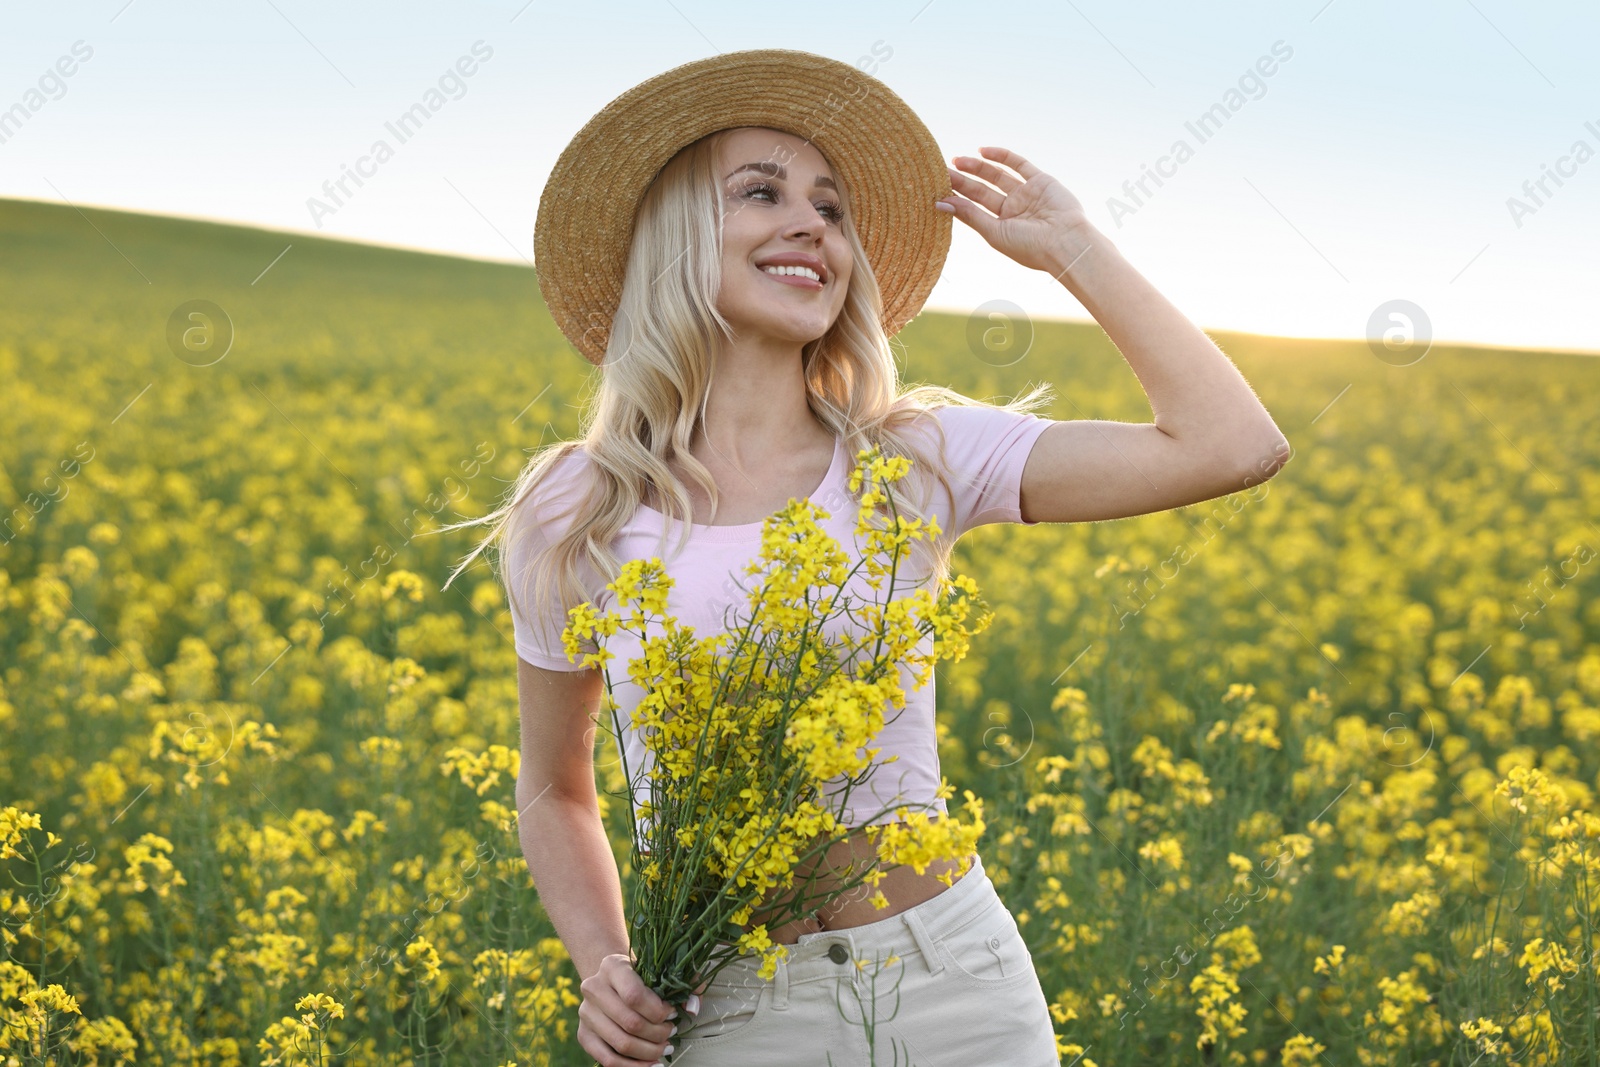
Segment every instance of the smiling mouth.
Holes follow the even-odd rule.
[[[819,291],[823,289],[824,285],[809,268],[791,267],[758,267],[757,270],[767,277],[779,283],[792,287]]]

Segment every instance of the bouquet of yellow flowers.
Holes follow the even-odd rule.
[[[623,765],[630,810],[643,832],[633,834],[629,905],[636,972],[663,998],[679,1006],[735,957],[718,946],[762,957],[761,976],[771,978],[788,947],[769,938],[768,929],[809,914],[864,883],[877,887],[888,867],[909,863],[920,873],[936,860],[955,859],[962,874],[983,827],[981,801],[966,790],[968,822],[894,805],[898,821],[865,827],[874,856],[819,888],[814,874],[798,880],[795,871],[850,834],[826,801],[836,795],[843,801],[877,769],[877,749],[865,747],[883,726],[885,706],[904,707],[899,666],[912,664],[917,689],[929,682],[937,659],[959,659],[992,617],[969,577],[955,576],[896,600],[893,579],[910,542],[939,534],[938,524],[899,515],[888,486],[906,475],[911,460],[862,449],[848,487],[860,496],[857,538],[867,544],[855,566],[816,521],[829,513],[796,499],[764,522],[760,555],[746,573],[762,576],[749,595],[750,613],[723,632],[702,639],[665,612],[671,580],[659,558],[629,561],[610,586],[618,602],[604,614],[588,602],[572,608],[563,639],[569,658],[577,657],[582,639],[595,637],[597,652],[584,654],[583,665],[607,665],[603,638],[624,629],[640,635],[642,653],[626,666],[643,695],[631,717],[652,764],[638,779],[648,783],[649,799],[635,804],[635,774]],[[858,572],[874,591],[889,579],[888,600],[858,606],[842,590]],[[848,612],[855,632],[831,632],[827,623]],[[606,699],[618,737],[623,736],[608,674]],[[872,523],[878,504],[886,504],[887,524]],[[889,904],[879,889],[871,898],[878,909]],[[660,636],[646,633],[652,619],[660,622]],[[931,652],[918,650],[930,633]]]

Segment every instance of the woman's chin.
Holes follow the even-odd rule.
[[[779,321],[766,320],[733,324],[735,339],[742,341],[758,339],[765,344],[802,346],[816,340],[825,334],[831,324],[814,318],[802,321],[787,320]]]

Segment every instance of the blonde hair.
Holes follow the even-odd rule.
[[[702,137],[679,151],[658,173],[638,206],[618,309],[607,342],[596,396],[581,416],[579,437],[545,446],[531,457],[502,505],[488,515],[442,528],[490,524],[491,530],[445,581],[445,588],[490,544],[506,539],[498,555],[503,562],[516,538],[537,538],[545,547],[531,556],[521,585],[514,589],[502,565],[499,576],[515,604],[537,605],[525,618],[543,618],[559,602],[561,619],[577,603],[596,601],[623,564],[609,545],[644,501],[646,487],[654,487],[664,513],[679,522],[680,546],[687,541],[692,510],[689,497],[667,463],[676,458],[717,507],[717,490],[708,470],[690,452],[689,443],[700,425],[712,383],[715,353],[733,332],[715,306],[721,280],[723,205],[715,170],[717,148],[728,129]],[[902,391],[896,361],[881,322],[882,303],[878,285],[853,223],[848,191],[841,181],[839,191],[853,265],[841,311],[826,333],[803,346],[801,357],[808,403],[815,418],[840,438],[852,467],[858,450],[876,444],[885,455],[912,458],[912,474],[896,486],[895,505],[901,514],[926,519],[934,478],[951,491],[941,427],[937,455],[921,455],[901,430],[934,407],[980,403],[939,385],[918,385]],[[585,491],[570,508],[556,515],[539,506],[520,507],[562,460],[576,453],[587,457]],[[937,581],[947,576],[953,540],[945,535],[924,551]],[[1044,383],[1003,407],[1027,412],[1050,401],[1050,387]],[[539,537],[530,520],[575,519],[553,543]],[[578,573],[585,565],[604,578],[598,588],[586,589]]]

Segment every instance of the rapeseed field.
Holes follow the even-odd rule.
[[[576,1041],[577,977],[541,907],[518,845],[512,788],[518,768],[516,661],[504,593],[487,565],[440,589],[474,535],[437,528],[494,507],[534,447],[573,435],[591,372],[545,315],[531,269],[214,224],[0,200],[0,1065],[590,1064]],[[1105,524],[980,527],[956,551],[996,614],[965,660],[939,667],[943,773],[984,800],[983,861],[1024,932],[1049,999],[1064,1063],[1099,1064],[1569,1064],[1600,1057],[1600,820],[1599,361],[1574,355],[1436,347],[1413,365],[1391,366],[1358,343],[1216,335],[1291,440],[1295,458],[1264,486],[1180,510]],[[1096,326],[1041,323],[1025,359],[996,361],[969,348],[964,318],[927,312],[898,338],[906,377],[996,399],[1048,378],[1060,394],[1052,418],[1149,420],[1139,384]],[[627,858],[626,806],[601,798],[620,861]],[[597,761],[606,788],[622,786],[608,737]]]

